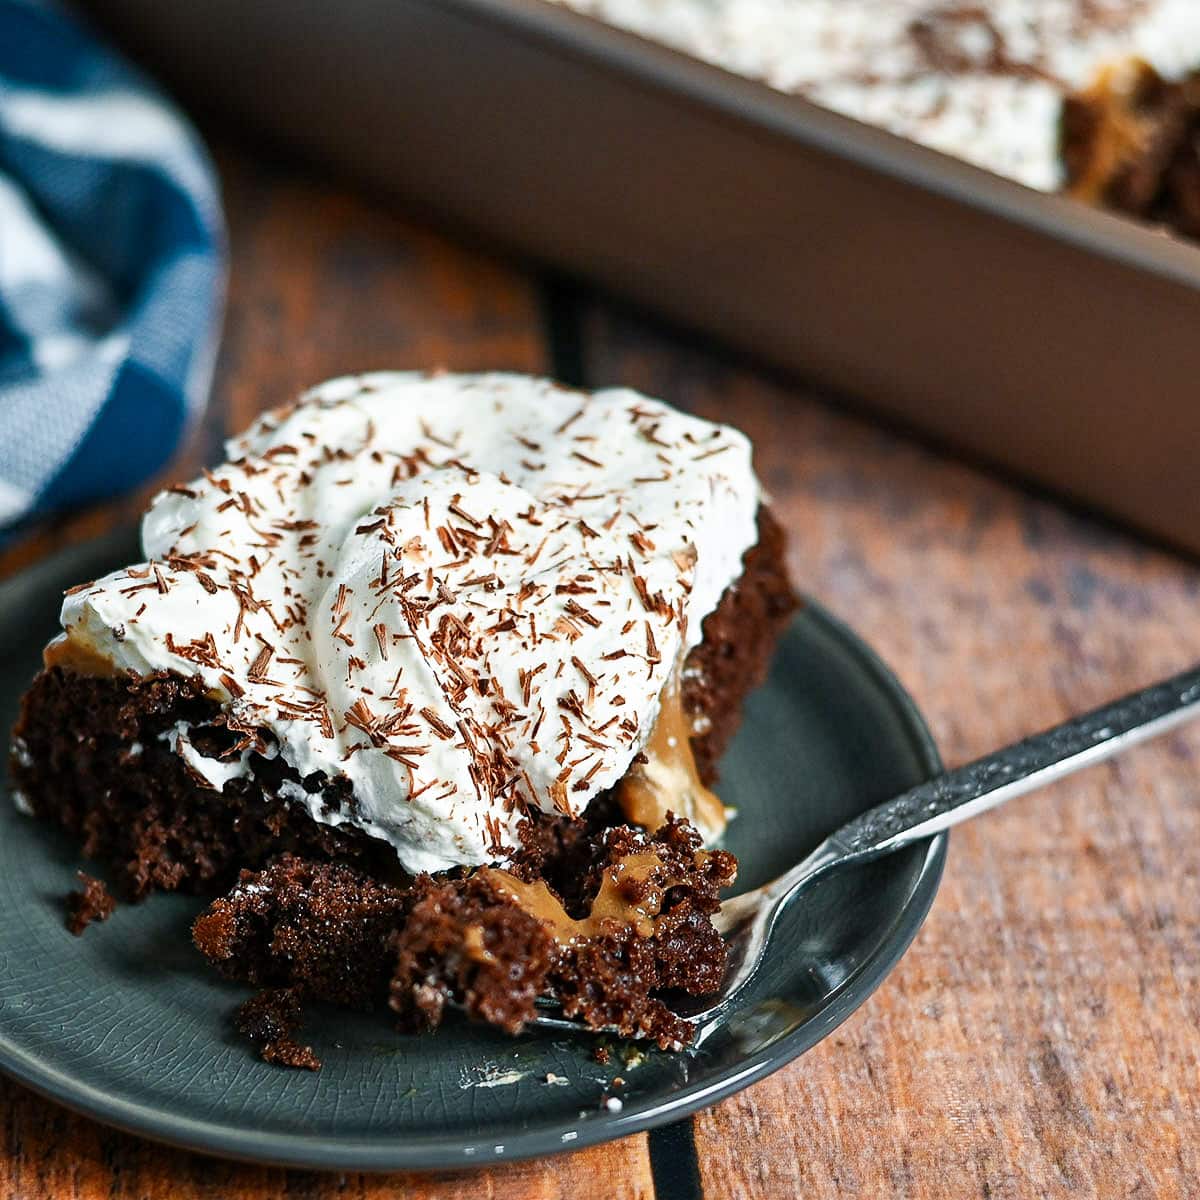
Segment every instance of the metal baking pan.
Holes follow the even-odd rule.
[[[1200,494],[1194,457],[1200,442],[1200,249],[1126,220],[1031,190],[539,0],[213,0],[93,0],[91,6],[141,58],[194,102],[219,106],[261,130],[537,259],[558,265],[982,457],[1194,551],[1200,551]]]

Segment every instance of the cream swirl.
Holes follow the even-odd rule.
[[[522,376],[378,374],[329,381],[287,409],[266,415],[228,446],[229,461],[195,481],[156,496],[142,523],[146,561],[68,594],[61,616],[66,635],[124,669],[195,674],[227,706],[231,723],[308,777],[348,778],[354,803],[327,811],[319,794],[291,784],[287,796],[327,824],[350,823],[390,843],[410,871],[494,861],[516,842],[517,825],[529,808],[575,814],[621,777],[649,736],[673,665],[700,639],[700,624],[741,571],[741,556],[755,541],[759,494],[745,437],[624,389],[586,395]],[[220,760],[203,757],[179,727],[168,742],[213,788],[249,770],[247,750]]]

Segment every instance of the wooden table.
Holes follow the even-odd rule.
[[[1184,730],[955,833],[940,897],[913,948],[879,992],[826,1042],[764,1082],[673,1129],[546,1161],[451,1177],[327,1176],[224,1164],[111,1132],[1,1081],[0,1197],[97,1199],[306,1197],[683,1198],[846,1197],[1163,1197],[1200,1195],[1200,729]],[[234,261],[228,320],[210,416],[175,474],[189,474],[255,413],[334,373],[389,367],[507,368],[551,373],[587,386],[622,382],[741,427],[756,440],[758,468],[792,534],[791,565],[803,588],[855,626],[889,661],[928,717],[947,763],[956,763],[1200,659],[1200,573],[1193,565],[839,411],[805,389],[595,297],[467,247],[297,170],[221,153]],[[129,516],[130,503],[72,520],[6,554],[7,571],[56,544]]]

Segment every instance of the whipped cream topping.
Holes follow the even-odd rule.
[[[284,796],[327,824],[349,823],[390,843],[413,872],[494,861],[516,843],[516,828],[528,808],[574,815],[623,776],[653,730],[661,693],[755,542],[759,491],[745,437],[625,389],[586,395],[522,376],[379,373],[327,382],[228,443],[228,463],[156,496],[142,522],[145,561],[68,593],[61,616],[68,639],[123,669],[199,675],[245,743],[221,760],[204,756],[178,724],[163,739],[214,789],[249,771],[250,750],[280,756],[302,776],[348,777],[354,804],[327,811],[319,791],[287,783]]]
[[[557,0],[563,4],[742,75],[763,80],[778,90],[802,94],[816,103],[1045,191],[1059,190],[1064,181],[1057,140],[1063,96],[1091,84],[1103,66],[1131,57],[1139,57],[1170,78],[1200,67],[1200,5],[1194,0],[741,0]]]

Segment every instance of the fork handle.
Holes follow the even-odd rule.
[[[709,1027],[716,1027],[757,968],[778,915],[803,885],[841,866],[868,861],[938,833],[1020,795],[1047,784],[1200,715],[1200,668],[1195,668],[925,782],[857,816],[830,835],[808,857],[771,883],[723,902],[713,921],[737,952],[721,998],[705,1015]]]
[[[1104,760],[1133,745],[1167,731],[1200,714],[1200,668],[1193,669],[1132,694],[934,778],[863,813],[838,829],[818,851],[826,869],[841,861],[865,861],[940,832],[1082,768]]]

